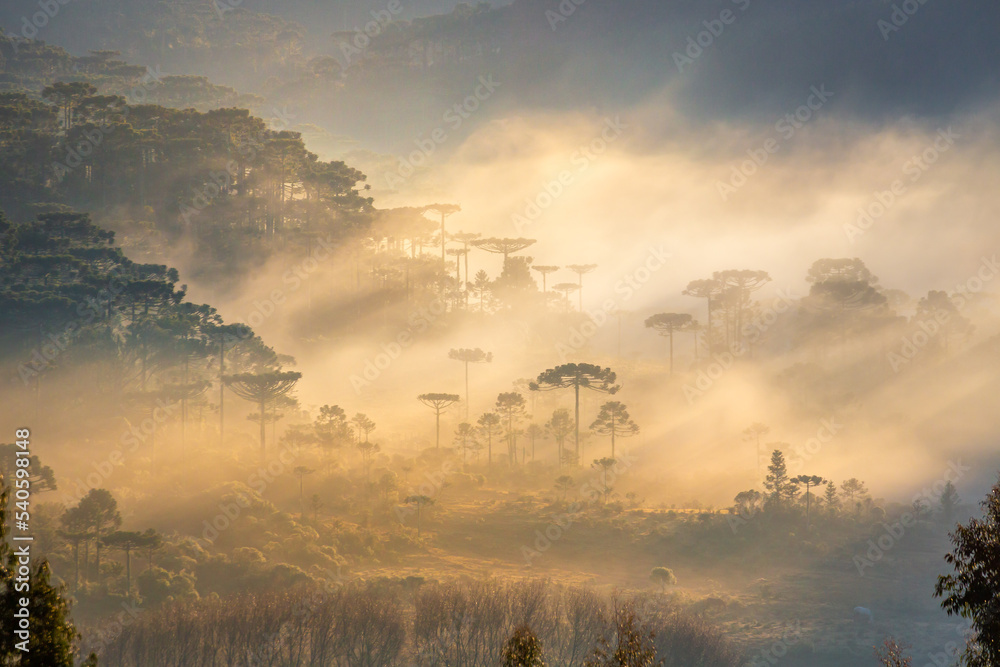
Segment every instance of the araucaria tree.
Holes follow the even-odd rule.
[[[585,264],[581,265],[568,265],[566,268],[578,275],[578,283],[579,311],[583,312],[582,298],[583,286],[582,282],[584,275],[593,271],[597,268],[597,264]]]
[[[713,308],[715,300],[724,292],[724,286],[720,281],[715,279],[703,279],[691,281],[688,285],[686,289],[681,293],[687,296],[706,299],[707,303],[707,318],[706,341],[709,354],[714,353],[713,334]]]
[[[457,232],[451,235],[453,240],[457,241],[463,244],[463,253],[465,265],[464,268],[464,281],[466,289],[466,294],[465,305],[468,306],[467,293],[469,281],[469,265],[468,256],[470,251],[469,244],[480,237],[480,233]]]
[[[461,211],[461,206],[454,204],[434,204],[424,207],[424,211],[436,213],[440,215],[440,237],[441,259],[443,265],[445,261],[445,247],[447,236],[445,226],[446,218],[451,215]]]
[[[468,422],[469,416],[470,403],[469,382],[469,364],[476,363],[488,363],[492,362],[493,356],[491,352],[485,352],[478,348],[473,349],[451,349],[449,352],[449,359],[460,361],[464,364],[465,376],[465,400],[466,404],[465,413],[465,418]]]
[[[525,414],[526,403],[524,397],[516,392],[499,393],[495,406],[496,412],[506,421],[506,432],[508,447],[509,464],[513,466],[516,461],[516,438],[519,419]]]
[[[542,276],[543,286],[542,292],[544,294],[548,292],[547,287],[547,276],[551,273],[557,271],[560,267],[552,265],[535,265],[531,267]]]
[[[488,252],[502,255],[504,259],[504,267],[506,267],[508,261],[509,255],[525,249],[536,243],[536,240],[523,238],[489,238],[473,241],[472,244],[475,247]]]
[[[735,301],[735,325],[733,335],[733,342],[739,350],[742,346],[742,333],[744,317],[749,307],[751,294],[761,288],[772,279],[766,271],[750,270],[728,270],[714,273],[713,279],[721,283],[724,289],[731,290]]]
[[[689,331],[696,324],[691,315],[676,313],[660,313],[649,317],[645,322],[645,327],[654,329],[659,335],[669,338],[669,362],[670,374],[673,375],[673,366],[674,332]]]
[[[461,399],[458,395],[441,393],[420,394],[417,398],[420,402],[434,410],[436,419],[436,434],[435,447],[439,449],[440,443],[440,416],[443,411]]]
[[[125,554],[126,560],[126,595],[131,600],[131,558],[132,552],[146,546],[150,542],[151,537],[139,532],[129,531],[117,531],[107,536],[102,539],[102,543],[110,548],[120,550]]]
[[[569,294],[580,289],[579,285],[575,283],[557,283],[552,289],[563,294],[563,299],[565,303],[566,311],[569,312],[572,310],[569,299]]]
[[[617,378],[615,373],[609,368],[602,368],[596,365],[569,363],[541,372],[536,381],[529,384],[529,390],[534,391],[545,391],[569,388],[574,388],[575,408],[574,433],[575,454],[578,462],[580,455],[580,388],[613,395],[620,389],[620,385],[615,384]]]
[[[265,415],[269,403],[274,403],[279,397],[284,396],[291,392],[297,382],[303,376],[298,372],[292,372],[273,371],[258,374],[246,373],[224,376],[223,380],[230,389],[240,397],[258,404],[261,417]],[[266,454],[266,421],[263,417],[260,421],[260,446],[261,458]]]
[[[806,490],[806,528],[808,529],[809,525],[810,511],[810,489],[828,482],[820,476],[803,474],[791,479],[790,482],[795,485],[804,485]]]
[[[603,435],[611,435],[611,457],[615,458],[615,447],[616,437],[628,437],[639,433],[639,427],[631,418],[625,405],[617,401],[610,401],[603,404],[597,417],[591,425],[590,429]]]

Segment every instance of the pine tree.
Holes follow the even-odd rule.
[[[542,646],[539,640],[526,624],[518,627],[503,648],[502,657],[502,667],[545,667]]]
[[[42,560],[35,571],[28,576],[29,591],[18,591],[15,587],[15,573],[18,563],[15,551],[9,544],[7,507],[9,499],[9,490],[0,476],[0,614],[6,623],[11,623],[15,618],[14,614],[20,608],[19,599],[26,596],[29,600],[28,610],[30,635],[27,653],[16,647],[22,639],[9,630],[0,633],[0,664],[16,664],[20,667],[70,667],[74,665],[76,652],[74,641],[80,637],[69,618],[70,604],[63,596],[63,586],[52,586],[50,566],[46,560]],[[96,665],[96,656],[90,656],[85,664]]]
[[[79,636],[73,624],[69,619],[70,603],[62,597],[63,586],[53,586],[50,582],[50,567],[47,561],[42,560],[32,578],[29,611],[31,622],[31,636],[28,654],[23,654],[19,664],[23,667],[69,667],[73,665],[75,652],[73,643]]]
[[[634,606],[630,604],[619,605],[616,603],[614,614],[614,626],[611,639],[602,639],[590,658],[584,663],[585,667],[654,667],[663,661],[656,661],[656,650],[654,642],[654,633],[642,625],[635,612]]]
[[[847,506],[855,509],[856,514],[860,516],[862,506],[864,498],[869,494],[865,484],[856,478],[852,478],[842,483],[841,488],[841,494],[846,502]]]
[[[953,483],[948,481],[942,493],[939,501],[943,519],[946,523],[951,524],[957,507],[961,504],[961,500]]]
[[[97,581],[101,582],[102,578],[101,567],[101,556],[102,538],[121,526],[122,520],[117,507],[117,502],[109,491],[105,489],[92,489],[78,502],[77,509],[90,529],[95,539],[96,552],[95,559],[95,570]]]
[[[824,499],[827,508],[830,513],[836,513],[839,508],[839,499],[836,486],[833,481],[828,481],[826,485],[826,490],[824,495]]]
[[[771,462],[768,468],[768,473],[763,484],[769,493],[768,503],[777,509],[785,505],[785,501],[794,491],[794,486],[790,483],[784,456],[780,450],[774,450],[771,457]]]

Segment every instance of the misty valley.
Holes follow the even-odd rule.
[[[999,7],[984,0],[851,2],[611,0],[287,0],[5,0],[0,9],[0,665],[27,666],[807,667],[1000,665],[1000,453],[995,403],[1000,392],[1000,204],[995,185],[1000,173]]]

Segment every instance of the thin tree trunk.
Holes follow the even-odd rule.
[[[581,465],[580,456],[580,435],[579,424],[580,402],[579,381],[574,385],[575,391],[575,452],[577,459],[577,465]]]
[[[441,252],[442,266],[446,265],[445,264],[445,241],[445,215],[443,212],[441,215]]]
[[[714,349],[712,338],[712,310],[711,296],[709,296],[707,309],[708,315],[708,320],[707,324],[708,328],[708,333],[707,337],[708,349],[709,356],[713,353]]]
[[[101,581],[100,560],[101,552],[100,531],[98,530],[97,534],[97,538],[95,541],[95,566],[97,583],[100,585]]]
[[[224,366],[224,350],[225,342],[224,337],[220,337],[220,375],[219,414],[219,424],[220,434],[219,438],[220,447],[224,447],[224,392],[225,384],[223,380],[225,367]]]
[[[266,405],[266,398],[262,395],[260,402],[260,450],[261,459],[264,459],[266,451],[266,445],[265,441],[266,437],[265,409]]]
[[[616,426],[615,417],[612,413],[611,432],[611,445],[612,447],[611,458],[615,458],[615,434]]]
[[[670,375],[673,376],[673,329],[671,329],[669,337],[670,357]]]

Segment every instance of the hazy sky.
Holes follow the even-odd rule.
[[[449,229],[538,239],[525,254],[544,264],[595,263],[599,268],[585,279],[585,307],[592,312],[608,300],[636,314],[625,334],[625,356],[662,361],[662,344],[641,327],[642,317],[657,311],[689,312],[702,319],[704,304],[680,294],[688,282],[730,268],[766,269],[775,280],[758,295],[763,302],[806,295],[805,272],[821,257],[860,257],[888,288],[902,289],[915,299],[932,289],[955,291],[1000,251],[998,91],[1000,4],[982,1],[717,0],[713,2],[518,0],[489,19],[488,32],[498,52],[446,75],[420,70],[384,89],[364,90],[331,106],[324,101],[270,100],[295,112],[297,124],[312,123],[309,146],[326,158],[342,157],[367,173],[378,208],[452,201],[464,209],[449,220]],[[259,327],[264,339],[312,370],[300,385],[305,405],[340,402],[354,413],[376,398],[412,405],[414,419],[426,417],[412,398],[416,392],[458,389],[459,367],[440,369],[449,347],[485,347],[495,349],[499,361],[479,376],[482,397],[511,389],[510,380],[535,374],[555,361],[529,355],[531,321],[420,339],[367,398],[354,394],[350,380],[385,342],[374,337],[356,346],[329,346],[303,339],[304,294],[296,294],[284,315]],[[694,469],[710,474],[704,448],[738,446],[738,433],[751,420],[782,422],[786,432],[775,439],[807,438],[816,421],[795,419],[770,384],[784,368],[732,374],[725,387],[694,409],[675,388],[645,387],[635,412],[645,420],[643,443],[673,442]],[[908,394],[894,381],[877,400],[898,408],[902,422],[876,425],[870,405],[858,408],[851,443],[820,462],[835,475],[875,465],[869,476],[900,487],[912,482],[886,462],[922,438],[915,411],[937,420],[925,433],[953,425],[951,415],[911,407],[938,404],[932,396]],[[192,300],[217,303],[225,317],[241,321],[288,267],[278,261],[230,301],[206,285],[191,285]],[[110,35],[79,30],[73,17],[86,9],[83,1],[66,5],[39,36],[80,51],[109,45]],[[302,0],[268,7],[287,18],[305,20],[314,34],[342,29],[344,13],[337,6]],[[969,418],[957,448],[983,449],[988,410]],[[0,7],[0,23],[16,32],[35,2],[16,0]],[[943,449],[922,449],[912,459],[931,474],[942,465]],[[966,374],[953,379],[955,401],[988,382]],[[606,327],[590,342],[593,355],[609,354],[615,338]],[[475,253],[471,265],[499,275],[499,259]],[[403,1],[409,16],[439,8]],[[444,135],[429,151],[422,147],[439,128]],[[971,343],[984,342],[994,331],[983,327]],[[739,479],[719,485],[727,497]],[[576,280],[566,272],[549,282]],[[871,443],[892,442],[883,452]]]

